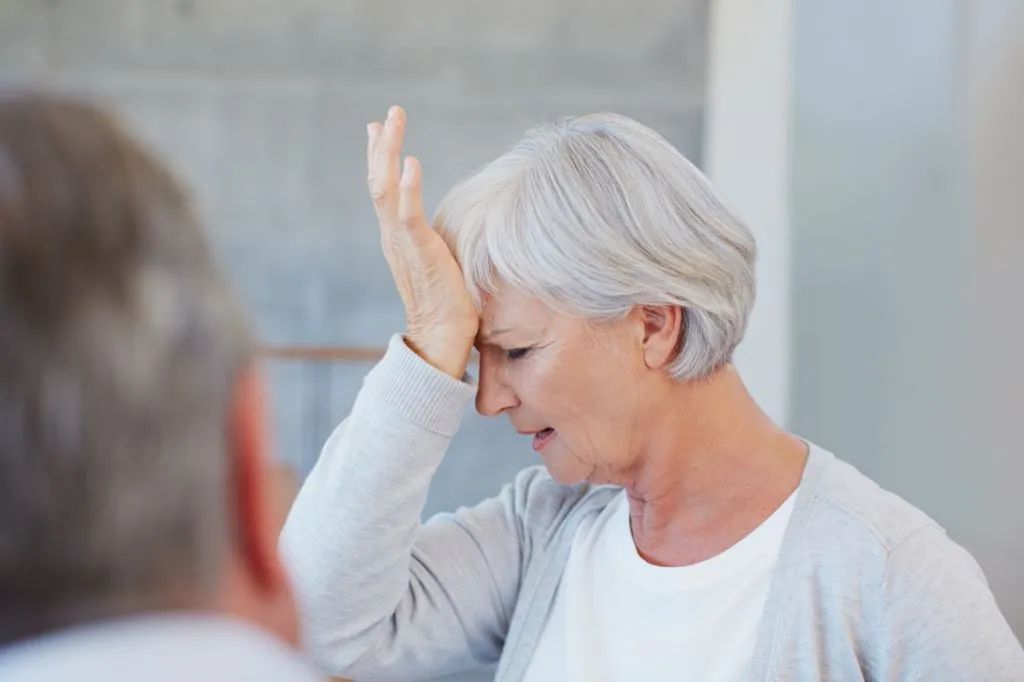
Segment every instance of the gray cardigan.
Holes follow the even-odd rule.
[[[475,391],[472,385],[454,380],[428,366],[395,336],[384,359],[368,374],[350,416],[335,430],[299,494],[282,534],[281,548],[294,581],[304,621],[307,648],[325,672],[362,679],[406,680],[432,676],[483,663],[498,663],[497,681],[521,680],[554,599],[578,522],[601,511],[619,489],[608,486],[560,486],[540,467],[526,468],[495,497],[421,524],[420,517],[430,482]],[[1024,680],[1024,651],[1002,616],[976,562],[930,518],[824,450],[812,445],[746,677],[751,680]]]

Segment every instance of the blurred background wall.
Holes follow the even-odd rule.
[[[737,362],[770,414],[850,461],[933,516],[978,557],[1017,636],[1024,635],[1024,459],[1016,426],[1024,407],[1024,337],[1020,316],[1024,138],[1024,5],[1016,0],[868,0],[638,0],[633,2],[526,0],[515,3],[383,0],[0,0],[0,81],[83,92],[113,107],[185,177],[194,191],[216,248],[252,311],[261,340],[268,345],[379,348],[402,326],[402,311],[382,257],[364,179],[364,124],[398,101],[410,111],[409,151],[424,160],[426,204],[433,205],[453,182],[501,152],[536,121],[601,110],[619,111],[650,124],[707,171],[760,239],[759,304]],[[348,409],[368,363],[269,359],[278,450],[302,474],[311,466],[325,435]],[[536,459],[505,423],[469,415],[430,495],[427,513],[478,500]]]
[[[383,117],[389,104],[403,103],[410,117],[407,150],[424,162],[426,206],[433,206],[453,183],[506,149],[533,123],[575,114],[614,110],[649,124],[698,164],[701,159],[707,64],[707,0],[642,0],[638,2],[522,0],[514,3],[481,3],[475,0],[288,0],[0,0],[0,78],[4,83],[54,87],[84,93],[116,109],[191,185],[221,260],[233,276],[255,318],[260,340],[271,345],[381,348],[403,325],[402,308],[379,248],[379,235],[365,183],[365,123]],[[277,447],[282,458],[305,475],[330,430],[347,412],[369,363],[271,360],[267,365],[272,382]],[[425,514],[474,502],[493,494],[521,468],[540,462],[524,437],[517,436],[503,420],[485,420],[471,410],[432,488]],[[457,679],[488,679],[486,671]]]
[[[700,162],[706,67],[706,1],[647,0],[635,3],[531,0],[485,5],[467,0],[443,0],[427,4],[395,0],[1,0],[0,5],[0,76],[5,84],[26,83],[83,92],[113,107],[182,174],[194,191],[216,247],[247,300],[264,343],[381,348],[403,324],[402,308],[379,248],[379,235],[365,183],[365,123],[383,116],[389,104],[402,103],[411,117],[407,149],[424,161],[426,205],[433,206],[454,182],[501,153],[535,122],[607,109],[631,115],[656,128],[693,160]],[[346,413],[368,364],[271,362],[280,455],[303,473],[311,466],[328,431]],[[490,496],[522,466],[537,462],[527,443],[502,423],[470,416],[431,496],[428,512]]]

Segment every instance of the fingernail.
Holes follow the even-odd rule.
[[[397,105],[394,105],[389,108],[388,113],[388,118],[390,119],[397,115],[398,107]]]
[[[373,130],[373,125],[374,124],[370,123],[366,125],[367,134],[371,136],[372,136]]]

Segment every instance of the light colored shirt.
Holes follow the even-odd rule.
[[[767,520],[730,548],[702,562],[682,567],[662,567],[649,564],[637,553],[631,533],[628,502],[624,492],[617,495],[602,512],[581,522],[575,534],[565,572],[524,679],[528,682],[642,680],[646,682],[741,682],[754,649],[772,575],[797,494],[791,495]]]
[[[281,547],[294,581],[310,653],[328,673],[364,680],[410,680],[497,662],[497,682],[521,681],[539,640],[569,559],[575,530],[583,520],[599,515],[620,490],[606,486],[559,486],[541,466],[525,469],[492,499],[420,523],[428,488],[476,388],[438,371],[418,357],[396,335],[384,359],[368,374],[349,417],[335,430],[299,494],[283,531]],[[811,446],[745,675],[746,680],[1024,681],[1024,651],[1002,615],[977,563],[929,517],[820,447]]]
[[[0,648],[0,679],[4,682],[53,682],[57,681],[92,682],[196,682],[208,680],[222,682],[312,682],[323,680],[298,653],[276,638],[242,621],[210,615],[181,613],[148,615],[115,619],[66,629]]]

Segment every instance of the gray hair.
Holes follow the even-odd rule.
[[[239,305],[217,270],[185,196],[171,176],[108,117],[91,107],[50,97],[8,96],[0,101],[0,604],[0,642],[103,615],[165,607],[192,607],[210,598],[220,576],[228,542],[229,408],[238,377],[250,358],[250,342]]]
[[[636,305],[678,305],[685,311],[683,339],[669,374],[681,381],[703,378],[729,362],[744,333],[754,297],[755,242],[751,233],[716,197],[702,173],[659,134],[631,119],[616,114],[593,114],[534,128],[511,150],[454,187],[440,203],[434,223],[459,261],[468,287],[477,304],[502,281],[566,314],[597,320],[617,320]]]

